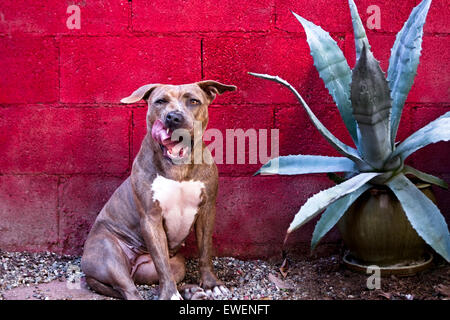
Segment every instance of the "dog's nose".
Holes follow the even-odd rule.
[[[183,116],[180,112],[172,111],[173,112],[169,112],[166,116],[165,123],[166,127],[170,128],[171,129],[179,128],[183,122],[184,121],[184,117]]]

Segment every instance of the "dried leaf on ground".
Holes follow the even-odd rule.
[[[272,282],[280,289],[292,289],[292,286],[287,283],[274,275],[270,273],[268,276],[268,279]]]
[[[380,291],[378,294],[378,295],[386,298],[386,299],[391,300],[392,296],[392,295],[393,294],[389,293],[383,291]]]

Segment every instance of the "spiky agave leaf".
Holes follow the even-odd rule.
[[[392,145],[394,145],[405,101],[414,81],[416,74],[422,47],[422,42],[423,28],[431,2],[431,0],[423,0],[420,4],[413,9],[408,19],[401,30],[397,35],[393,46],[391,50],[387,79],[388,79],[391,92],[392,104],[391,127],[391,139]]]
[[[356,61],[358,61],[362,51],[364,44],[370,51],[370,45],[368,41],[364,27],[360,17],[356,6],[353,0],[349,0],[349,4],[352,20],[353,29],[354,33],[354,37],[356,53]]]
[[[379,63],[374,57],[367,47],[363,44],[363,49],[352,74],[351,97],[353,108],[353,115],[358,124],[360,135],[359,150],[364,160],[370,165],[377,169],[381,169],[392,151],[390,139],[390,122],[389,118],[391,106],[390,93],[388,84],[383,72],[380,67]]]
[[[288,175],[292,175],[314,173],[345,172],[353,172],[357,171],[355,164],[352,160],[344,157],[334,157],[311,155],[291,155],[287,156],[282,156],[272,159],[262,166],[256,173],[264,175],[271,174]]]
[[[325,210],[320,219],[317,223],[314,230],[311,243],[311,250],[314,250],[317,245],[326,233],[328,233],[331,229],[340,219],[344,215],[347,210],[364,192],[371,188],[371,185],[366,183],[362,187],[343,197],[333,203]]]
[[[446,113],[417,131],[400,143],[391,155],[389,159],[395,159],[396,157],[400,157],[403,160],[416,151],[430,144],[442,141],[450,141],[450,111]]]
[[[414,176],[424,182],[436,185],[442,188],[447,189],[448,189],[448,184],[443,180],[437,177],[430,174],[425,173],[407,165],[405,165],[402,172],[405,175],[410,174]]]
[[[400,202],[407,217],[412,226],[417,232],[432,248],[450,263],[450,234],[445,219],[440,212],[436,205],[427,197],[407,178],[403,174],[399,174],[387,182],[388,187],[392,190]]]
[[[325,209],[328,206],[337,200],[358,189],[375,177],[381,174],[376,172],[369,172],[365,173],[361,173],[353,177],[342,183],[328,189],[322,191],[309,198],[296,215],[290,225],[287,232],[288,234],[300,227],[312,219]]]
[[[326,87],[333,98],[337,106],[344,123],[357,147],[358,141],[356,123],[352,114],[352,107],[350,99],[351,70],[341,50],[334,39],[332,39],[328,32],[324,31],[322,28],[292,12],[293,14],[302,25],[305,31],[311,54],[313,58],[315,66]]]
[[[261,74],[249,72],[249,74],[260,78],[265,79],[276,82],[285,86],[294,94],[301,104],[307,113],[313,124],[316,128],[324,137],[330,144],[334,148],[342,155],[354,161],[360,170],[369,171],[371,168],[367,163],[362,160],[358,153],[358,151],[342,142],[331,133],[320,121],[315,115],[295,88],[291,85],[285,80],[277,76],[273,76],[265,74]]]

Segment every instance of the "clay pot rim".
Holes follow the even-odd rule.
[[[394,275],[403,276],[412,276],[418,273],[428,269],[430,267],[434,257],[432,253],[427,251],[424,257],[426,257],[423,261],[414,265],[404,266],[386,265],[388,266],[377,266],[380,270],[382,276]],[[358,261],[348,252],[343,256],[343,262],[349,269],[357,272],[366,274],[369,267],[377,265],[375,264],[365,264]]]

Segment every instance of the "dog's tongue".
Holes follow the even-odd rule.
[[[154,140],[161,144],[166,145],[166,143],[170,142],[171,134],[170,130],[168,131],[161,120],[157,119],[153,124],[151,133]]]
[[[166,148],[165,154],[172,158],[183,157],[186,151],[180,146],[176,147],[179,143],[179,142],[171,140],[172,131],[166,128],[161,120],[156,120],[153,125],[151,132],[153,139]]]

